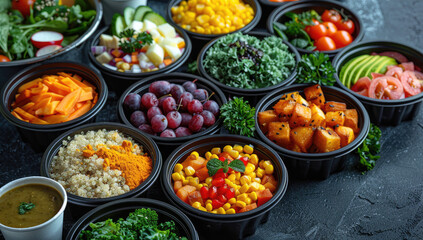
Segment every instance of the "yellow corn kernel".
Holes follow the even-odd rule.
[[[273,174],[274,170],[274,168],[272,164],[268,165],[265,167],[265,173],[269,175]]]
[[[231,204],[230,203],[226,203],[223,205],[223,209],[226,210],[230,209],[231,208]]]
[[[226,214],[226,211],[222,208],[224,207],[221,207],[217,209],[217,214]]]
[[[205,183],[208,185],[210,185],[213,179],[212,177],[208,177],[207,179],[206,177]]]
[[[194,178],[189,179],[189,183],[191,186],[195,186],[199,185],[199,179],[196,177]]]
[[[182,180],[183,185],[188,185],[189,183],[189,181],[185,179],[186,180]]]
[[[206,160],[210,160],[212,158],[209,158],[213,155],[212,154],[211,152],[206,152],[205,155]]]
[[[246,205],[248,205],[252,203],[252,199],[248,197],[247,197],[245,201]]]
[[[251,154],[243,154],[243,157],[247,157],[249,160],[251,156],[249,155]]]
[[[213,32],[215,34],[221,34],[221,29],[217,28],[215,28]]]
[[[209,211],[209,212],[213,210],[213,207],[211,203],[207,203],[205,207],[206,207],[207,211]]]
[[[236,187],[237,185],[231,182],[232,183],[230,183],[227,185],[235,190],[236,190]]]
[[[241,201],[237,201],[235,205],[238,207],[242,208],[246,206],[247,204],[245,202]]]
[[[171,12],[174,16],[175,15],[178,13],[178,7],[173,7],[171,8]]]
[[[181,179],[179,180],[184,181],[186,179],[185,176],[179,173],[181,177]]]
[[[179,163],[177,163],[174,167],[174,172],[179,172],[183,170],[183,165]]]
[[[186,179],[189,180],[193,178],[192,176],[187,176]]]
[[[229,152],[233,150],[232,146],[228,145],[227,145],[223,148],[223,152],[229,153]]]
[[[239,156],[239,152],[234,150],[230,150],[232,151],[228,152],[231,157],[235,159],[237,159]]]
[[[236,203],[236,198],[232,198],[228,200],[228,203],[231,204],[231,205]]]
[[[180,175],[186,177],[186,176],[185,172],[181,170],[182,171],[178,172]]]
[[[204,28],[200,26],[196,26],[196,32],[203,34],[205,31],[205,29]]]
[[[201,203],[197,201],[193,203],[192,206],[193,207],[197,209],[200,207],[201,207]]]
[[[229,31],[232,32],[236,30],[236,27],[232,25],[232,26],[229,27]]]
[[[256,172],[253,172],[248,175],[249,177],[250,175],[251,179],[257,178],[256,177]]]
[[[265,170],[259,167],[256,171],[256,176],[260,178],[262,178],[264,176],[265,172]]]
[[[211,159],[219,159],[218,155],[214,154],[212,154]]]
[[[248,184],[243,184],[241,188],[240,187],[239,191],[241,194],[243,193],[246,193],[249,189],[250,188]]]
[[[229,179],[225,178],[227,179],[224,179],[226,184],[228,184],[228,185],[232,183]]]
[[[250,185],[251,191],[258,191],[260,186],[260,184],[256,182],[252,182]]]
[[[206,200],[205,204],[212,204],[212,200],[211,199],[207,199],[209,200]]]
[[[195,169],[193,167],[189,166],[185,168],[184,171],[187,176],[191,176],[194,175],[195,171]]]
[[[216,147],[212,149],[211,152],[212,154],[216,154],[217,155],[221,153],[221,148]]]
[[[236,152],[242,153],[243,151],[243,147],[240,145],[234,145],[233,150],[238,151]]]
[[[241,174],[242,173],[238,172],[236,174],[236,180],[239,180],[241,176]]]
[[[268,160],[264,161],[263,160],[262,167],[264,169],[267,167],[265,166],[271,165],[271,162]]]
[[[227,210],[226,209],[226,214],[235,214],[236,213],[235,209],[231,208]]]
[[[210,18],[210,16],[205,14],[203,14],[198,16],[197,15],[196,21],[201,25],[202,25],[209,22]]]
[[[203,15],[204,14],[211,16],[215,15],[215,13],[213,9],[211,7],[207,6],[206,6],[203,11]]]
[[[172,179],[175,181],[177,181],[181,180],[181,175],[178,173],[173,173],[172,175]]]
[[[253,192],[249,193],[249,197],[252,201],[256,202],[254,201],[257,201],[257,194],[254,190]]]
[[[235,173],[232,173],[226,178],[232,182],[235,182],[236,178],[236,177]]]
[[[194,160],[197,159],[198,159],[199,155],[198,152],[195,151],[190,154],[190,158]]]
[[[238,189],[235,189],[235,194],[236,196],[240,195],[240,193]]]
[[[249,196],[245,193],[238,195],[236,198],[237,201],[243,201]]]
[[[211,213],[216,214],[217,214],[217,210],[212,210]]]
[[[245,153],[250,154],[252,154],[254,150],[255,149],[251,146],[253,145],[244,145],[243,149]]]
[[[253,181],[259,183],[260,184],[261,183],[261,179],[257,177],[253,179]]]
[[[266,187],[265,186],[260,184],[259,191],[262,191],[266,189]]]
[[[254,165],[250,163],[249,162],[245,168],[244,174],[248,174],[252,173],[255,169],[255,165]]]
[[[240,182],[242,185],[247,184],[249,184],[251,181],[251,177],[247,175],[245,175],[240,178]]]
[[[240,180],[235,180],[235,184],[238,185],[240,184]]]
[[[207,212],[207,209],[205,207],[201,206],[197,209],[205,212]]]
[[[196,187],[196,188],[198,191],[205,185],[201,184],[198,184]]]

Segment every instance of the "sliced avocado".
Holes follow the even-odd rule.
[[[386,64],[388,64],[390,63],[392,58],[384,56],[381,56],[378,60],[371,65],[364,74],[363,76],[369,76],[367,77],[371,78],[371,73],[381,73],[383,74],[385,72],[378,72],[377,69],[379,69],[383,68],[384,65],[386,69]]]
[[[352,70],[356,65],[360,63],[368,57],[370,56],[368,55],[361,55],[350,60],[341,68],[340,75],[340,79],[341,83],[345,85],[346,87],[350,87],[348,85],[348,79],[350,74]]]
[[[134,19],[132,20],[142,21],[145,14],[147,12],[153,11],[150,7],[146,6],[138,6],[135,11]]]
[[[361,67],[355,71],[355,76],[352,78],[351,85],[354,85],[358,80],[359,79],[365,76],[366,76],[367,71],[371,71],[371,68],[373,65],[375,63],[382,57],[378,55],[373,55],[375,56],[371,56],[371,57],[365,64],[361,65]]]
[[[385,60],[387,61],[383,63],[376,68],[374,72],[381,73],[381,74],[385,74],[387,70],[387,66],[392,65],[396,65],[398,64],[396,60],[393,58],[385,56],[383,56]]]
[[[352,64],[352,65],[349,72],[348,71],[348,76],[346,80],[346,85],[349,89],[351,87],[357,76],[357,72],[369,62],[374,57],[369,55],[361,61],[356,64]]]

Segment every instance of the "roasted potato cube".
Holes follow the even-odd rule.
[[[294,128],[300,126],[307,126],[311,120],[311,110],[310,108],[300,104],[296,103],[289,122],[291,127]]]
[[[352,142],[355,138],[355,136],[353,131],[354,130],[349,127],[344,126],[341,126],[334,128],[335,131],[339,136],[341,140],[341,147],[343,147],[347,145]]]
[[[268,125],[268,133],[267,137],[272,141],[281,146],[286,148],[286,147],[290,145],[290,127],[288,122],[270,122]]]
[[[290,134],[291,140],[294,144],[300,147],[301,151],[302,152],[307,153],[307,151],[310,147],[313,141],[313,134],[314,132],[312,127],[297,127],[293,129],[292,129]]]
[[[309,103],[302,97],[298,91],[296,92],[288,93],[283,95],[281,98],[282,100],[286,100],[295,101],[297,103],[305,105],[305,106],[309,106]]]
[[[313,137],[313,143],[319,150],[319,152],[329,152],[334,151],[340,148],[340,138],[337,134],[337,133],[332,130],[329,130],[320,128],[315,130],[315,133]]]
[[[278,118],[276,112],[273,110],[265,110],[267,111],[259,112],[258,115],[258,120],[261,131],[262,130],[265,134],[268,130],[268,123],[273,122],[277,122],[278,120]]]
[[[345,115],[345,117],[344,126],[349,127],[353,129],[354,133],[359,133],[360,129],[358,127],[358,114],[356,109],[348,109],[344,111]]]
[[[289,121],[289,119],[292,115],[295,105],[296,104],[295,101],[287,100],[281,100],[273,107],[279,119],[279,121],[283,122],[284,121]]]
[[[306,97],[306,100],[311,102],[315,104],[320,107],[320,108],[324,106],[325,102],[325,98],[321,87],[319,87],[321,86],[317,84],[312,86],[311,86],[304,89],[304,93]]]
[[[343,126],[344,124],[345,119],[345,115],[343,111],[335,111],[333,112],[327,112],[326,115],[326,126],[330,127],[339,126]]]
[[[309,126],[316,127],[326,127],[326,116],[324,112],[316,105],[315,104],[311,104],[310,107],[312,116],[311,119]]]
[[[326,102],[323,108],[323,110],[326,114],[328,112],[339,111],[345,111],[346,109],[346,105],[347,104],[333,101],[328,101],[330,102]]]
[[[291,144],[288,148],[289,150],[297,152],[302,152],[300,147],[299,146],[295,144]]]

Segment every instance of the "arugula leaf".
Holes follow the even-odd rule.
[[[366,138],[362,144],[357,148],[357,153],[359,154],[361,167],[366,169],[364,170],[368,171],[366,170],[371,170],[375,167],[376,160],[380,158],[379,154],[381,145],[380,144],[380,138],[382,134],[380,129],[375,125],[371,123],[369,132]]]
[[[301,60],[298,65],[298,73],[296,83],[310,83],[324,85],[329,86],[333,86],[336,81],[334,77],[335,70],[332,65],[329,59],[329,55],[319,52],[313,52],[315,53],[303,55]]]
[[[242,97],[240,98],[235,97],[225,104],[220,107],[221,116],[219,117],[223,118],[223,123],[226,129],[227,129],[232,133],[250,137],[254,137],[255,126],[255,122],[254,118],[255,112],[255,108],[250,106],[247,101],[244,101]]]
[[[0,13],[0,51],[1,49],[4,53],[8,53],[8,38],[10,25],[9,22],[9,18],[7,14],[8,13]]]
[[[18,208],[18,212],[20,215],[24,215],[27,212],[35,207],[35,205],[36,204],[32,203],[21,202],[19,207]]]
[[[209,176],[213,176],[219,171],[217,170],[223,169],[223,172],[226,173],[229,171],[229,168],[233,169],[234,171],[243,172],[245,171],[245,167],[244,163],[240,160],[236,159],[232,161],[228,165],[228,159],[225,159],[225,161],[220,161],[219,159],[213,158],[215,159],[210,159],[207,163],[206,168],[207,166]]]

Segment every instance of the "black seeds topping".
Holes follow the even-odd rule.
[[[331,121],[335,121],[334,117]]]
[[[329,104],[329,106],[333,108],[334,106],[335,105]]]
[[[314,118],[313,120],[310,122],[314,122]]]
[[[329,133],[327,134],[332,135],[330,131],[327,132]]]
[[[295,120],[294,122],[294,126],[296,124]]]
[[[337,124],[333,127],[338,128],[339,126],[339,124]]]
[[[291,98],[294,98],[295,95],[293,94],[291,94]]]
[[[319,102],[322,103],[322,101],[323,100],[319,99]]]
[[[295,132],[294,130],[294,134],[297,134],[296,130]]]
[[[319,96],[322,96],[322,93],[319,93]]]
[[[279,132],[276,132],[276,135],[279,135]]]
[[[282,128],[279,128],[279,130],[282,130]],[[284,127],[284,125],[281,126]]]

